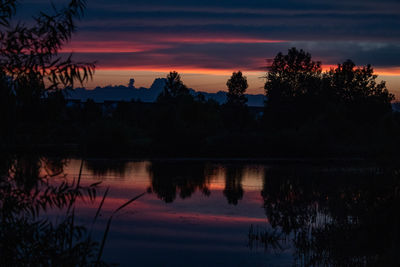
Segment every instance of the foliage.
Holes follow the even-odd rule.
[[[92,239],[92,230],[88,231],[86,226],[76,224],[76,218],[75,211],[78,201],[93,203],[97,195],[98,182],[88,186],[81,186],[81,177],[83,165],[82,161],[78,178],[71,183],[63,180],[59,182],[51,181],[54,176],[62,176],[66,160],[53,160],[45,158],[40,158],[34,155],[24,155],[16,158],[10,157],[0,158],[0,165],[0,266],[102,266],[107,264],[101,260],[105,244],[110,228],[113,216],[132,202],[145,194],[141,194],[126,202],[115,210],[108,220],[101,243]],[[107,189],[97,210],[92,226],[96,222],[109,190]],[[57,212],[57,218],[52,217],[48,212]]]
[[[357,115],[356,118],[369,117],[375,118],[391,111],[391,103],[394,99],[394,95],[388,92],[388,90],[384,81],[378,82],[376,81],[377,75],[374,74],[373,68],[369,65],[356,68],[355,64],[351,60],[347,60],[342,64],[340,64],[335,68],[324,74],[323,80],[326,87],[326,92],[325,96],[337,105],[342,105],[348,110]]]
[[[221,110],[221,114],[226,128],[231,131],[235,132],[237,131],[241,131],[246,128],[247,124],[251,123],[252,119],[249,115],[247,105],[247,97],[245,96],[245,92],[248,87],[247,78],[243,75],[241,71],[233,73],[231,77],[227,82],[228,91],[227,96],[227,102],[222,106]]]
[[[0,204],[1,208],[0,219],[1,228],[0,233],[0,266],[83,266],[94,265],[98,249],[98,243],[92,240],[85,228],[74,223],[75,212],[74,204],[77,199],[93,201],[96,196],[96,185],[84,186],[79,185],[79,179],[72,184],[64,181],[57,185],[51,184],[48,175],[44,176],[39,175],[42,165],[41,161],[31,157],[24,157],[14,160],[3,160],[2,172],[0,179]],[[46,212],[55,209],[66,212],[65,217],[60,217],[60,221],[56,222],[45,216]],[[49,166],[55,173],[50,170],[49,175],[56,175],[58,171],[54,164]]]
[[[166,79],[166,83],[163,91],[160,95],[158,99],[158,101],[162,101],[164,98],[165,100],[172,99],[178,99],[180,98],[189,96],[189,91],[186,85],[184,85],[181,79],[181,77],[177,72],[173,71],[168,74]]]
[[[227,96],[227,104],[240,106],[244,106],[246,104],[247,100],[246,95],[245,97],[245,92],[248,87],[247,78],[243,75],[241,71],[237,71],[239,72],[234,72],[231,77],[227,82],[228,91]]]
[[[52,14],[41,12],[33,18],[33,23],[27,23],[20,21],[15,21],[14,17],[18,9],[17,1],[11,0],[3,0],[0,6],[0,105],[4,115],[0,116],[0,123],[8,128],[8,132],[3,132],[0,137],[10,141],[16,137],[20,123],[27,123],[28,132],[24,133],[29,138],[29,142],[38,142],[33,140],[35,131],[50,131],[50,129],[41,129],[41,121],[49,119],[59,120],[63,113],[65,104],[60,105],[60,97],[64,98],[65,92],[60,92],[72,89],[77,82],[82,84],[93,76],[95,64],[91,62],[83,62],[75,61],[72,54],[60,53],[62,48],[71,38],[76,29],[76,20],[83,17],[86,0],[71,0],[65,7],[58,9],[54,4]]]
[[[274,59],[272,65],[268,68],[267,79],[264,87],[266,92],[267,100],[267,106],[273,109],[277,108],[282,109],[286,109],[288,104],[293,104],[295,98],[317,94],[318,84],[318,79],[321,72],[321,62],[313,61],[310,54],[302,50],[298,50],[295,48],[290,48],[286,56],[279,52]]]
[[[0,14],[6,14],[1,17],[1,24],[3,27],[0,32],[0,60],[1,72],[11,78],[11,86],[16,92],[17,96],[25,94],[42,96],[45,91],[49,91],[73,87],[76,80],[82,83],[92,76],[95,64],[91,63],[74,62],[71,54],[65,58],[59,54],[60,49],[71,39],[72,33],[76,30],[75,19],[80,19],[83,15],[85,4],[85,0],[73,0],[64,8],[59,10],[54,7],[54,14],[47,14],[42,12],[37,16],[33,18],[35,22],[34,26],[29,26],[21,22],[15,23],[10,21],[16,10],[16,1],[7,1],[0,6]],[[25,91],[31,88],[30,93]]]
[[[292,47],[285,56],[281,52],[275,57],[272,64],[268,69],[266,78],[265,89],[267,98],[266,109],[271,122],[275,122],[270,118],[277,118],[282,124],[299,126],[306,121],[314,120],[322,114],[337,113],[343,113],[357,123],[374,120],[391,111],[391,101],[394,100],[394,95],[389,93],[384,82],[378,83],[372,67],[368,65],[363,67],[356,67],[352,61],[348,60],[327,72],[322,73],[321,63],[313,61],[310,54]]]

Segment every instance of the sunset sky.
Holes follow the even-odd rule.
[[[72,41],[63,51],[73,51],[77,60],[98,61],[95,79],[86,85],[89,89],[97,86],[127,84],[130,77],[136,78],[136,86],[149,86],[156,77],[165,77],[168,71],[175,70],[182,73],[184,81],[189,87],[199,90],[213,92],[226,89],[226,81],[233,71],[242,70],[249,80],[249,93],[263,93],[263,88],[266,60],[272,58],[280,51],[285,52],[292,47],[301,48],[311,53],[314,59],[322,61],[324,69],[350,58],[358,65],[372,64],[382,79],[387,81],[389,89],[400,96],[400,0],[390,0],[375,1],[369,0],[304,1],[220,0],[173,0],[88,0],[86,15],[78,24],[79,28]],[[49,10],[49,0],[20,0],[22,16],[33,15],[36,10]],[[53,1],[58,5],[65,0]]]

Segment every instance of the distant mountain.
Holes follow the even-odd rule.
[[[162,91],[165,85],[166,79],[164,78],[156,78],[150,88],[141,87],[137,89],[134,85],[135,79],[130,79],[128,86],[115,86],[97,87],[93,90],[89,90],[84,88],[78,88],[68,94],[66,99],[75,100],[87,101],[87,99],[91,99],[99,103],[106,101],[124,101],[139,100],[143,102],[155,102],[158,96]],[[211,93],[196,91],[190,88],[190,93],[195,96],[199,94],[203,94],[207,100],[212,99],[221,104],[225,103],[227,98],[226,92],[222,91],[215,93]],[[248,106],[263,106],[265,98],[264,95],[260,94],[255,95],[247,94],[248,102]]]

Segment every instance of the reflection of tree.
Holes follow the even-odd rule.
[[[208,187],[209,182],[205,176],[205,167],[204,163],[172,162],[153,162],[149,169],[151,176],[151,190],[156,193],[158,197],[167,203],[171,203],[175,200],[177,193],[182,199],[189,198],[197,189],[207,196],[211,194]]]
[[[25,156],[19,156],[15,161],[11,172],[15,180],[20,187],[24,187],[26,189],[31,189],[36,186],[39,178],[41,165],[40,158],[36,155],[29,155]]]
[[[225,188],[223,192],[224,195],[227,199],[229,204],[237,205],[238,204],[238,200],[242,199],[244,192],[242,185],[243,171],[243,167],[235,164],[231,164],[233,165],[227,165],[226,170],[225,184]]]
[[[274,229],[279,229],[289,238],[293,238],[293,243],[296,249],[295,257],[298,264],[302,266],[398,266],[400,262],[396,254],[399,250],[400,240],[400,234],[398,228],[400,217],[398,210],[400,210],[400,176],[389,171],[377,172],[314,172],[297,169],[293,171],[271,169],[267,174],[262,192],[265,210],[269,221]]]
[[[66,159],[58,158],[42,158],[36,154],[20,155],[13,159],[13,161],[8,164],[8,168],[6,172],[13,177],[16,182],[21,187],[25,188],[26,190],[30,190],[37,186],[39,180],[42,178],[54,177],[63,173],[65,164],[66,164]],[[41,177],[41,170],[45,171],[43,172],[44,177]]]
[[[85,163],[86,168],[91,171],[93,175],[98,176],[103,176],[110,172],[114,173],[120,176],[124,176],[124,175],[126,171],[127,163],[126,161],[116,160],[109,160],[105,161],[99,160],[89,160],[85,161]]]
[[[56,157],[58,158],[43,158],[42,160],[42,164],[47,176],[52,177],[59,175],[60,175],[64,172],[64,168],[67,163],[67,160],[62,158]]]

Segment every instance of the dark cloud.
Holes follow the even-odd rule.
[[[77,53],[79,58],[98,60],[100,66],[109,67],[115,66],[124,67],[136,66],[151,67],[177,67],[221,69],[259,69],[265,58],[272,58],[278,51],[284,51],[293,46],[307,50],[316,58],[327,64],[335,64],[349,58],[360,64],[370,63],[379,67],[395,67],[400,65],[400,2],[396,0],[384,0],[378,2],[374,0],[339,0],[333,1],[305,0],[301,1],[217,0],[87,0],[87,15],[79,24],[79,34],[74,38],[76,51],[85,41],[90,50],[90,42],[97,43],[96,48],[104,43],[105,48],[112,41],[125,43],[123,51],[129,51],[129,42],[134,47],[141,47],[134,53],[118,53],[118,45],[113,46],[116,51],[104,53]],[[22,17],[42,9],[49,10],[48,0],[21,0]],[[262,43],[263,40],[285,40],[281,43]],[[68,1],[59,0],[57,6]],[[223,38],[232,40],[224,43]]]
[[[253,36],[284,39],[289,40],[377,40],[400,41],[400,2],[388,0],[377,2],[372,0],[334,1],[270,1],[250,0],[246,1],[230,0],[205,0],[201,1],[189,0],[180,1],[172,0],[149,1],[133,0],[90,0],[86,3],[88,7],[86,16],[80,24],[80,30],[86,33],[97,32],[103,32],[107,34],[114,31],[125,32],[129,34],[148,32],[156,34],[163,33],[179,32],[183,34],[204,33],[211,32],[247,34]],[[49,9],[49,1],[43,0],[26,0],[21,3],[24,16],[39,9]],[[58,7],[67,0],[59,0]]]

